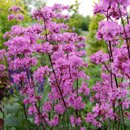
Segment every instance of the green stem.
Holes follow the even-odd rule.
[[[24,106],[24,112],[26,120],[26,122],[27,130],[29,130],[27,117],[26,108],[25,103]]]

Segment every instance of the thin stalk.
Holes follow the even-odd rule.
[[[46,124],[49,129],[50,130],[52,130],[52,128],[50,128],[46,121],[44,117],[40,112],[36,104],[35,105],[35,106],[38,112],[38,114],[41,120],[43,129],[45,130],[44,126],[43,121],[44,120]]]
[[[72,125],[71,123],[69,114],[67,108],[64,98],[62,94],[62,92],[59,85],[56,75],[52,62],[50,54],[49,53],[49,58],[52,69],[52,70],[54,74],[55,78],[59,91],[62,98],[63,103],[65,107],[67,114],[69,120],[71,125],[71,129],[73,130]]]
[[[27,117],[28,119],[27,114],[25,104],[24,105],[24,113],[26,121],[27,130],[29,130],[28,121]],[[21,89],[23,89],[22,85],[22,81],[21,83],[20,81]]]
[[[24,103],[24,112],[26,120],[26,122],[27,130],[29,130],[27,117],[26,107]]]
[[[126,123],[125,122],[124,117],[124,113],[122,108],[122,104],[120,105],[121,111],[121,112],[123,119],[123,123]],[[126,130],[126,125],[124,124],[124,130]],[[119,104],[121,101],[121,99],[119,99]]]
[[[110,73],[111,82],[111,86],[113,89],[113,86],[112,75],[114,75],[117,87],[118,89],[118,83],[117,82],[116,75],[112,73],[111,62],[112,64],[113,60],[112,48],[110,40],[108,43],[109,43],[109,47],[108,51],[109,55],[110,67],[110,71],[107,67],[105,63],[105,67],[106,67],[108,72]],[[116,112],[115,107],[115,103],[113,103],[114,114]],[[117,126],[117,123],[116,118],[115,116],[114,121],[116,126]],[[108,20],[108,9],[107,11],[107,22]],[[114,128],[114,122],[113,124],[113,130]],[[116,128],[117,128],[118,127],[116,127]]]
[[[129,59],[130,59],[130,52],[128,44],[129,43],[126,31],[124,21],[122,17],[122,16],[119,3],[118,4],[118,8],[121,19],[124,30],[126,40],[127,44],[127,47]]]
[[[77,85],[77,98],[78,96],[78,76],[77,79],[77,83],[76,81]]]
[[[78,96],[78,76],[77,79],[77,83],[76,81],[77,85],[77,98]],[[78,110],[74,111],[76,112],[76,115],[78,119]],[[76,129],[78,130],[79,129],[77,123],[76,125]]]
[[[67,114],[71,127],[72,130],[73,130],[72,124],[71,123],[69,114],[67,108],[64,98],[61,91],[60,86],[58,82],[54,68],[52,62],[50,54],[49,55],[49,59],[52,69],[53,72],[55,77],[58,88],[60,92],[61,98],[62,96],[63,103],[65,107]],[[45,19],[43,17],[44,21],[45,34],[46,33],[45,35],[46,37],[46,41],[48,41],[47,35],[48,35],[46,32],[46,24]]]
[[[89,130],[89,129],[91,125],[91,123],[90,123],[87,129],[88,130]]]

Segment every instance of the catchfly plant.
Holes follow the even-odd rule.
[[[6,75],[10,77],[12,87],[15,83],[15,86],[19,87],[20,94],[22,97],[22,104],[26,105],[27,115],[34,115],[34,123],[38,126],[42,126],[42,129],[47,130],[59,130],[63,129],[68,130],[108,129],[115,129],[117,130],[122,129],[126,130],[130,119],[129,105],[130,103],[129,97],[130,61],[130,47],[129,43],[130,39],[130,27],[129,14],[126,10],[130,4],[130,0],[100,0],[100,2],[94,6],[94,14],[100,13],[104,15],[104,19],[99,22],[99,27],[96,34],[98,40],[104,39],[107,50],[106,54],[101,50],[90,56],[91,62],[98,65],[102,63],[101,75],[102,81],[98,81],[90,88],[88,82],[90,78],[83,69],[88,67],[88,63],[81,58],[87,54],[83,49],[86,40],[84,36],[80,36],[73,32],[74,28],[70,28],[67,24],[61,22],[69,19],[69,14],[63,15],[63,10],[69,10],[70,7],[59,4],[55,4],[52,6],[45,6],[42,8],[33,11],[33,18],[38,21],[32,26],[24,28],[24,27],[17,25],[17,21],[22,21],[24,18],[22,14],[18,14],[21,8],[22,7],[13,6],[8,10],[13,13],[8,16],[9,21],[13,19],[16,19],[16,24],[11,27],[11,31],[5,33],[4,38],[8,40],[3,44],[7,47],[6,51],[1,49],[0,54],[2,61],[5,54],[8,64],[9,74]],[[43,57],[44,54],[50,63],[38,64],[39,60],[38,56]],[[48,82],[48,92],[46,101],[44,98],[44,85]],[[86,110],[87,102],[91,102],[93,104],[90,110]],[[1,75],[5,74],[4,73],[5,66],[1,65]],[[26,115],[26,121],[27,129],[29,130],[28,125],[28,118]]]

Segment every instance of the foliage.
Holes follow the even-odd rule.
[[[81,30],[85,31],[89,31],[89,26],[91,22],[93,19],[91,19],[89,15],[85,16],[87,17],[81,16],[80,21],[81,19],[81,24],[79,28],[81,28]]]
[[[34,8],[39,9],[40,9],[44,6],[46,5],[47,1],[48,0],[21,0],[23,1],[25,5],[25,9],[28,13],[30,16],[32,13],[32,8],[36,7]]]
[[[105,50],[106,47],[104,43],[104,42],[103,38],[100,42],[97,38],[96,35],[96,33],[98,29],[98,24],[104,17],[104,15],[97,14],[95,18],[94,15],[92,18],[91,16],[91,21],[89,27],[89,33],[86,38],[87,38],[87,42],[86,40],[87,44],[87,55],[89,56],[94,53],[100,50],[100,49],[105,51],[106,53],[106,48]]]
[[[75,4],[72,4],[69,9],[69,11],[71,14],[70,18],[66,21],[63,20],[62,22],[63,22],[69,26],[70,28],[69,32],[73,32],[73,31],[74,30],[70,29],[74,27],[75,28],[74,32],[77,33],[78,33],[79,36],[81,34],[81,30],[80,32],[79,28],[82,23],[82,21],[80,20],[82,17],[79,13],[79,9],[80,3],[77,1],[79,0],[75,0]]]
[[[86,39],[87,46],[86,51],[88,57],[94,53],[100,50],[101,49],[102,51],[103,49],[105,53],[106,51],[106,47],[104,43],[104,40],[103,39],[99,41],[97,38],[96,33],[98,29],[98,24],[104,17],[104,15],[97,14],[96,17],[94,16],[90,18],[91,20],[90,24],[89,25],[89,32],[87,36],[86,37],[87,41]],[[90,87],[94,86],[92,85],[95,84],[96,81],[101,81],[101,74],[100,70],[102,66],[97,66],[96,64],[92,64],[90,60],[91,59],[88,59],[89,63],[89,66],[86,72],[87,75],[91,75],[89,76],[91,77],[89,81],[90,85]]]

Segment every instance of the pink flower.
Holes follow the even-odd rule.
[[[72,116],[71,115],[70,120],[73,127],[75,123],[75,119],[74,116]]]
[[[85,127],[81,127],[80,130],[85,130]]]
[[[20,9],[21,11],[21,7],[18,7],[14,5],[10,8],[9,7],[9,11],[13,11],[17,13]]]
[[[0,71],[2,71],[6,69],[6,66],[4,65],[0,65]]]
[[[57,113],[62,114],[64,113],[65,109],[65,107],[60,103],[58,104],[55,106],[54,105],[54,109]]]
[[[50,42],[45,42],[45,44],[44,42],[42,46],[43,50],[42,48],[43,52],[47,53],[51,53],[52,51],[53,46],[48,43]]]
[[[36,103],[37,99],[33,96],[31,97],[29,97],[29,103],[33,104],[34,106]]]
[[[26,72],[22,72],[19,74],[15,74],[11,76],[14,78],[14,81],[17,85],[21,82],[26,82],[27,81],[27,77]]]
[[[35,115],[37,112],[37,110],[35,106],[30,106],[28,110],[28,114],[30,114],[30,115],[34,113]]]
[[[38,126],[40,122],[40,118],[39,115],[36,114],[35,117],[35,121],[34,121],[36,125],[37,123],[37,127]]]
[[[33,75],[35,81],[36,80],[39,82],[43,80],[44,76],[45,75],[49,75],[49,73],[51,70],[51,69],[47,67],[49,66],[42,67],[42,66],[36,70]]]
[[[17,21],[22,21],[24,18],[25,17],[21,14],[17,14],[16,17],[17,17]]]
[[[81,121],[82,122],[80,117],[79,117],[75,119],[75,124],[80,125]]]
[[[83,80],[82,85],[79,89],[78,92],[79,93],[83,92],[85,95],[86,96],[90,93],[90,89],[88,88],[87,87],[89,83],[85,83]]]
[[[66,20],[69,19],[70,16],[68,14],[64,16],[65,21]]]
[[[12,14],[8,16],[8,21],[12,20],[12,19],[16,18],[15,14]]]
[[[30,103],[29,102],[29,100],[25,97],[24,101],[22,101],[26,104]],[[20,93],[23,95],[21,92]]]
[[[42,106],[42,111],[47,112],[47,111],[51,112],[52,108],[52,101],[48,101],[50,102],[45,102],[43,108]]]
[[[56,115],[54,115],[54,119],[51,119],[50,123],[49,121],[50,126],[57,126],[59,122],[58,116]]]
[[[97,64],[102,64],[100,63],[107,62],[109,59],[109,55],[105,53],[103,55],[103,51],[101,50],[95,53],[92,53],[94,54],[90,56],[91,61]]]

